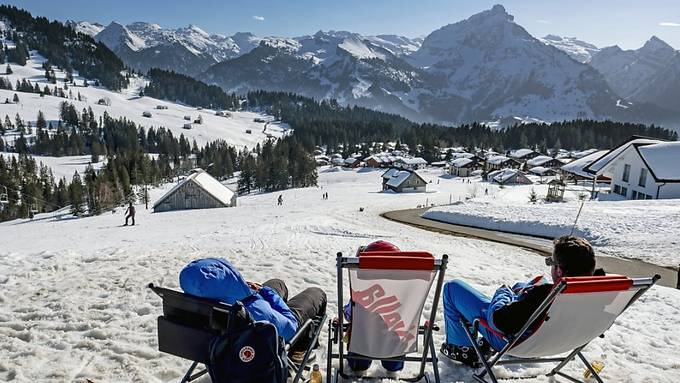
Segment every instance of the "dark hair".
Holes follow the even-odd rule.
[[[554,245],[553,257],[566,276],[589,276],[593,275],[596,263],[594,251],[589,242],[583,238],[572,236],[563,236],[555,240]]]

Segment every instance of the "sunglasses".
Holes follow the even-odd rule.
[[[557,263],[553,257],[551,256],[544,258],[546,266],[553,266],[557,265]]]

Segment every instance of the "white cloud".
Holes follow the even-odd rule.
[[[259,21],[263,21],[266,19],[262,16],[254,15],[253,18],[254,20]]]
[[[657,25],[661,26],[668,27],[680,27],[680,23],[672,22],[661,22]]]

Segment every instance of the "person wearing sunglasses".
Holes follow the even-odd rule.
[[[483,352],[490,354],[493,350],[500,350],[507,344],[502,334],[513,334],[519,331],[529,319],[531,315],[547,297],[553,286],[544,276],[538,276],[530,281],[516,283],[511,287],[504,285],[497,289],[493,297],[489,298],[460,279],[447,282],[443,289],[443,301],[446,329],[446,341],[441,348],[441,354],[470,367],[478,367],[480,362],[460,322],[462,318],[471,323],[477,318],[483,318],[489,327],[479,326],[480,337],[477,342]],[[573,236],[564,236],[555,240],[552,256],[544,258],[546,265],[551,267],[551,275],[553,282],[559,281],[561,277],[588,276],[605,273],[601,270],[595,271],[596,262],[593,248],[586,239]]]

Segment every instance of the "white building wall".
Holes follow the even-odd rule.
[[[634,199],[634,192],[643,193],[649,196],[653,199],[657,199],[657,192],[661,184],[657,183],[635,148],[630,146],[607,166],[604,170],[604,175],[610,175],[612,180],[610,188],[611,193],[620,195],[620,188],[625,188],[625,199]],[[661,187],[659,198],[680,198],[680,184],[669,184]],[[646,179],[644,186],[639,185],[640,174],[642,169],[646,169],[648,173]],[[630,175],[628,181],[623,180],[625,164],[630,165]],[[619,193],[614,192],[619,189]]]

